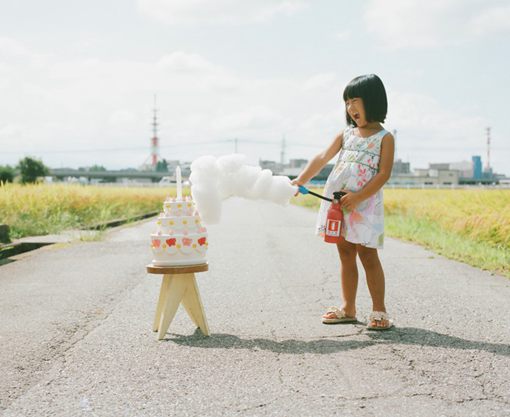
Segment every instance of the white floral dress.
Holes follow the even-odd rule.
[[[325,196],[332,198],[333,192],[343,190],[356,192],[362,189],[378,171],[382,138],[389,132],[384,129],[366,138],[355,135],[353,127],[349,127],[344,130],[342,146],[336,163],[327,180],[324,191]],[[384,219],[383,192],[381,188],[379,191],[362,202],[352,211],[343,210],[344,218],[341,230],[341,234],[346,241],[372,248],[382,248],[384,239]],[[327,211],[332,203],[322,200],[318,216],[316,230],[317,235],[324,236]]]

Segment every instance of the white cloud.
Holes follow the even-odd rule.
[[[249,22],[261,22],[266,21],[279,14],[288,15],[292,14],[306,7],[308,1],[302,0],[249,0],[243,1],[231,0],[138,0],[138,7],[141,12],[151,18],[165,22],[174,24],[205,23],[203,22],[218,24],[216,23],[238,24]]]
[[[117,127],[123,128],[127,126],[132,126],[136,123],[139,122],[137,116],[132,111],[124,109],[119,109],[114,111],[113,111],[108,120],[108,124],[115,128],[119,128]]]
[[[481,35],[495,33],[510,32],[510,4],[505,6],[497,7],[493,7],[483,11],[472,19],[472,23],[471,27],[474,34]]]
[[[14,150],[27,151],[147,147],[146,155],[143,150],[126,154],[105,153],[39,154],[49,166],[77,166],[98,163],[111,167],[139,166],[149,153],[153,97],[157,93],[158,99],[161,145],[161,155],[169,159],[191,159],[205,153],[231,152],[232,148],[223,148],[218,143],[238,137],[240,150],[245,152],[244,139],[274,142],[274,146],[254,147],[250,155],[255,163],[259,156],[277,159],[282,135],[287,139],[287,157],[311,157],[330,141],[344,126],[344,114],[341,92],[348,75],[325,72],[303,77],[293,76],[266,78],[244,76],[195,54],[177,51],[152,60],[77,59],[69,60],[46,57],[35,62],[30,55],[26,61],[8,61],[1,67],[2,77],[9,81],[3,85],[0,113],[7,124],[0,125],[0,140]],[[397,149],[426,148],[439,153],[442,147],[460,148],[478,146],[486,121],[454,108],[446,108],[441,98],[389,90],[390,110],[387,129],[397,128],[399,133]],[[16,154],[11,161],[4,158],[0,163],[15,163],[20,156]],[[199,148],[188,145],[197,142],[212,144]],[[470,157],[464,153],[453,159]],[[430,160],[431,152],[423,156]],[[295,144],[306,144],[306,149]]]
[[[350,39],[351,37],[351,32],[349,31],[342,31],[335,34],[335,38],[339,41],[345,41]]]
[[[304,91],[311,90],[316,90],[321,89],[326,92],[328,88],[334,88],[339,90],[339,81],[337,75],[334,73],[323,73],[314,75],[309,78],[304,82],[302,87]]]
[[[181,51],[179,51],[163,56],[158,62],[158,66],[163,70],[168,70],[174,72],[180,72],[192,76],[198,73],[217,72],[221,72],[221,67],[215,65],[198,55],[194,54],[185,53]]]
[[[6,140],[4,141],[10,140],[17,139],[21,136],[22,128],[20,125],[14,124],[8,124],[6,125],[0,126],[0,140]]]
[[[371,0],[366,6],[364,18],[367,29],[377,40],[382,46],[392,49],[419,47],[432,47],[461,44],[481,36],[485,36],[492,33],[510,31],[510,6],[501,6],[500,0],[429,0],[425,2],[420,0]]]
[[[0,53],[4,56],[4,54],[15,55],[25,55],[29,54],[28,49],[23,45],[17,41],[11,38],[5,37],[0,37]]]
[[[439,98],[432,97],[427,95],[396,91],[388,91],[389,111],[386,126],[389,130],[397,129],[396,155],[406,158],[413,151],[412,159],[420,165],[426,167],[428,162],[454,161],[468,158],[484,149],[483,135],[487,120],[475,115],[466,113],[461,110],[450,108]]]

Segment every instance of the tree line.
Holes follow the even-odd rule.
[[[13,182],[19,175],[19,181],[24,184],[37,182],[40,178],[49,174],[49,168],[45,166],[41,160],[29,157],[22,158],[14,168],[8,165],[0,166],[0,183]]]
[[[9,165],[0,165],[0,184],[2,183],[13,182],[19,178],[19,182],[24,184],[38,182],[42,176],[43,177],[49,174],[49,169],[41,160],[30,157],[25,157],[19,161],[17,165],[13,167]],[[168,162],[165,158],[157,162],[156,172],[168,172]],[[78,168],[79,171],[103,172],[108,170],[106,168],[100,165],[93,165],[92,167],[84,168]]]

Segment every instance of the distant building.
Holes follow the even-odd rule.
[[[290,159],[288,167],[291,168],[301,168],[305,167],[308,162],[308,160],[306,159]]]
[[[473,169],[473,173],[472,178],[476,180],[481,180],[482,178],[482,165],[481,156],[477,155],[476,156],[472,156]]]
[[[178,160],[166,160],[167,164],[168,172],[170,173],[174,173],[176,168],[176,167],[180,165],[180,161]]]
[[[277,174],[283,172],[283,165],[280,163],[275,161],[267,160],[259,160],[259,166],[263,169],[268,169]]]
[[[473,163],[470,161],[459,161],[461,162],[456,162],[450,163],[450,169],[454,170],[458,170],[461,178],[473,178]]]
[[[326,181],[334,166],[334,164],[327,164],[312,180],[311,182],[317,182],[322,183]],[[285,167],[280,175],[285,175],[292,179],[296,178],[303,170],[304,166],[294,168],[290,167]],[[309,161],[304,160],[307,162]]]
[[[449,163],[431,163],[428,168],[418,168],[411,172],[410,165],[409,163],[404,163],[400,160],[397,160],[392,171],[392,175],[388,182],[389,185],[412,186],[439,185],[456,185],[459,183],[460,171],[451,168]]]
[[[410,174],[410,163],[408,162],[404,162],[400,159],[398,159],[394,162],[392,170],[392,175],[405,174]]]
[[[451,169],[450,164],[451,163],[429,163],[429,169],[436,170],[447,170]]]

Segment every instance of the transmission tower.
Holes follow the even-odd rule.
[[[151,169],[156,170],[157,165],[159,158],[159,141],[157,129],[158,127],[157,116],[156,97],[155,93],[154,98],[153,118],[152,125],[153,131],[153,135],[151,139]]]
[[[491,128],[489,127],[486,128],[487,140],[487,155],[486,172],[490,172],[491,171],[490,160],[490,151],[491,135],[490,137],[491,132]]]

